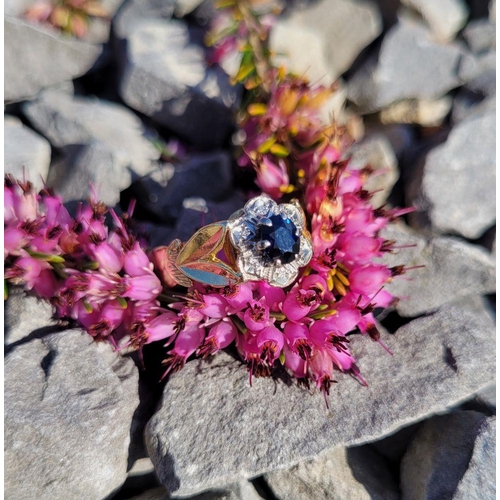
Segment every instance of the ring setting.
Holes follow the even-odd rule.
[[[261,195],[249,201],[242,210],[235,213],[228,221],[229,235],[232,244],[236,251],[238,268],[242,275],[243,281],[263,280],[274,286],[285,287],[289,285],[296,279],[300,268],[308,264],[312,257],[312,241],[306,226],[305,216],[299,205],[294,203],[278,204],[267,196]]]
[[[313,255],[312,240],[307,228],[305,215],[298,202],[278,204],[266,195],[261,195],[248,201],[244,207],[232,215],[228,220],[215,223],[201,228],[184,244],[175,239],[167,248],[164,267],[175,283],[185,286],[191,286],[194,281],[215,287],[224,287],[247,281],[262,280],[274,286],[283,288],[291,284],[297,277],[300,269],[309,263]]]

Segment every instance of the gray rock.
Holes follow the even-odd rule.
[[[184,199],[191,197],[202,197],[212,201],[218,201],[224,199],[230,192],[232,184],[232,169],[230,155],[223,151],[215,151],[210,153],[193,155],[185,161],[174,166],[166,163],[159,164],[152,174],[141,179],[135,187],[142,195],[137,198],[141,204],[161,220],[168,222],[172,219],[177,219],[181,213]]]
[[[403,500],[434,499],[454,498],[454,493],[460,480],[465,473],[474,448],[474,443],[479,429],[487,417],[479,412],[465,411],[436,417],[424,423],[416,434],[401,463],[401,487]],[[489,496],[481,496],[480,498],[494,498]]]
[[[483,390],[479,392],[476,396],[481,402],[488,406],[492,408],[496,408],[496,382],[487,387]]]
[[[118,13],[113,21],[114,31],[119,40],[125,40],[130,34],[136,26],[149,21],[157,19],[171,19],[176,4],[176,0],[127,0],[122,6]]]
[[[428,226],[434,231],[444,233],[457,233],[472,239],[479,237],[495,222],[495,111],[488,111],[463,121],[453,128],[446,142],[431,150],[426,156],[422,177],[418,176],[407,188],[408,200],[415,205],[418,211],[410,216],[411,223],[420,226]]]
[[[230,85],[228,76],[218,67],[206,68],[203,48],[191,40],[192,35],[183,21],[148,20],[136,23],[130,31],[127,41],[119,92],[126,104],[152,118],[158,123],[167,127],[183,138],[201,147],[213,147],[221,144],[228,136],[232,128],[233,108],[237,102],[239,91]]]
[[[19,500],[30,499],[101,499],[115,491],[126,479],[130,426],[138,400],[137,386],[138,372],[132,360],[120,357],[106,345],[96,345],[88,335],[79,330],[66,330],[17,346],[5,358],[5,496]]]
[[[492,95],[487,97],[480,96],[466,89],[461,89],[454,99],[452,114],[452,120],[453,124],[457,124],[459,122],[471,117],[472,115],[481,114],[491,110],[496,110],[496,96]]]
[[[418,422],[405,427],[404,427],[394,433],[372,443],[371,444],[377,452],[389,460],[390,463],[399,465],[399,464],[416,432],[422,424]]]
[[[402,0],[402,3],[418,11],[426,21],[434,34],[437,40],[445,42],[453,39],[457,33],[466,23],[468,16],[468,8],[466,2],[462,0]]]
[[[466,78],[470,77],[474,60],[463,45],[456,43],[444,44],[434,41],[431,33],[424,25],[402,19],[392,27],[383,40],[378,57],[370,60],[350,79],[348,86],[348,98],[357,105],[362,112],[371,112],[379,110],[402,99],[437,99],[450,90],[463,84]]]
[[[50,180],[54,187],[61,190],[67,201],[76,199],[87,198],[89,181],[101,186],[100,194],[104,202],[114,205],[118,199],[120,190],[127,188],[134,180],[153,171],[160,153],[146,136],[147,131],[139,118],[129,110],[118,104],[91,98],[75,97],[61,92],[45,91],[34,101],[25,103],[23,109],[30,122],[48,138],[54,147],[63,148],[62,160],[51,167]]]
[[[265,475],[266,480],[278,500],[344,500],[348,498],[354,500],[396,500],[400,498],[397,484],[391,474],[388,467],[383,458],[369,446],[351,448],[337,448],[329,451],[309,462],[302,463],[288,470],[273,472]]]
[[[34,96],[42,89],[59,83],[69,81],[86,73],[94,64],[102,52],[101,46],[91,44],[60,35],[57,31],[37,25],[31,24],[19,19],[11,18],[5,18],[4,25],[5,48],[4,57],[5,79],[4,100],[10,102],[23,100]]]
[[[183,17],[192,12],[203,3],[204,0],[175,0],[175,7],[174,12],[177,17]]]
[[[321,0],[302,10],[293,11],[292,15],[280,17],[271,31],[270,42],[271,49],[280,56],[277,62],[282,63],[290,70],[298,74],[304,74],[312,81],[321,80],[321,84],[336,80],[342,74],[349,69],[356,58],[382,31],[381,16],[375,3],[364,0],[360,1],[344,0]]]
[[[401,265],[412,267],[421,265],[425,267],[408,271],[404,276],[395,277],[386,289],[401,299],[395,307],[402,317],[413,317],[437,309],[443,305],[461,298],[491,293],[496,290],[495,269],[495,261],[487,250],[481,247],[469,244],[453,237],[439,237],[428,240],[418,235],[402,224],[385,229],[382,234],[384,238],[395,241],[397,246],[413,245],[413,247],[400,249],[385,255],[383,261],[390,267]]]
[[[162,403],[146,427],[145,436],[148,450],[160,480],[170,491],[180,495],[193,494],[202,490],[274,470],[289,467],[301,461],[314,458],[323,450],[373,441],[402,427],[462,401],[488,384],[492,378],[495,364],[494,346],[494,328],[474,313],[452,307],[443,309],[433,315],[415,320],[400,328],[396,334],[382,338],[394,356],[385,355],[378,344],[357,336],[351,337],[352,350],[369,387],[363,389],[353,378],[340,374],[330,397],[330,410],[326,409],[321,394],[310,395],[308,391],[295,385],[287,386],[278,380],[259,378],[249,388],[247,371],[241,363],[223,352],[210,362],[196,361],[188,363],[183,371],[172,376],[165,388]]]
[[[475,61],[475,67],[473,77],[466,83],[465,88],[482,95],[490,96],[495,94],[496,90],[496,51],[491,50],[477,57]]]
[[[120,191],[128,187],[131,182],[131,174],[120,165],[105,144],[98,142],[93,142],[89,145],[67,146],[63,149],[64,158],[51,166],[49,178],[49,185],[55,189],[57,193],[63,197],[64,202],[86,200],[89,196],[89,189],[92,184],[97,188],[100,200],[110,207],[118,204],[120,197]]]
[[[176,224],[175,233],[175,237],[181,239],[181,241],[186,241],[199,229],[206,224],[222,220],[226,220],[235,212],[243,207],[246,200],[242,193],[236,191],[227,199],[219,203],[207,202],[202,198],[189,198],[184,200],[182,212]]]
[[[454,500],[483,500],[496,498],[496,472],[495,468],[496,456],[496,418],[492,417],[485,420],[481,426],[474,444],[474,450],[470,461],[468,467],[453,496]]]
[[[4,342],[6,346],[20,341],[30,335],[53,331],[57,328],[57,322],[53,320],[53,308],[48,302],[41,300],[34,296],[26,294],[20,287],[9,287],[9,297],[5,303],[4,310],[5,325],[4,330]]]
[[[362,169],[368,166],[373,168],[374,174],[370,176],[364,186],[364,189],[371,191],[377,191],[370,200],[373,206],[378,208],[384,204],[399,176],[398,163],[390,141],[381,134],[374,134],[354,144],[346,154],[351,155],[350,167],[357,169]]]
[[[464,30],[463,32],[463,36],[474,54],[480,54],[491,50],[495,50],[496,44],[496,33],[495,24],[485,19],[478,19],[470,22]]]
[[[16,178],[21,179],[25,177],[32,182],[37,190],[41,189],[44,183],[47,179],[51,158],[51,151],[50,144],[46,140],[24,125],[18,119],[11,117],[5,117],[4,126],[4,172],[13,174]]]

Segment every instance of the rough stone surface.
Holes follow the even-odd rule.
[[[206,68],[204,50],[190,39],[192,35],[183,21],[150,20],[137,23],[131,29],[127,41],[123,64],[123,71],[119,92],[126,104],[152,118],[160,124],[166,126],[185,139],[201,147],[213,147],[221,144],[230,134],[232,127],[232,110],[238,99],[238,90],[230,85],[227,75],[218,67]]]
[[[321,83],[327,83],[336,79],[350,67],[360,52],[374,40],[382,31],[381,17],[375,3],[364,0],[360,1],[344,0],[322,0],[302,10],[297,10],[290,15],[279,18],[271,32],[270,43],[271,49],[278,54],[284,54],[278,58],[280,62],[285,63],[287,68],[299,74],[305,74],[312,82],[321,79]]]
[[[113,21],[114,31],[118,39],[123,40],[127,38],[135,26],[152,20],[165,19],[171,19],[176,4],[176,0],[127,0],[123,4],[118,13]]]
[[[491,50],[495,50],[496,44],[496,27],[494,23],[484,19],[478,19],[470,22],[464,30],[463,35],[468,45],[475,54],[480,54]]]
[[[208,202],[202,198],[188,198],[184,200],[182,212],[177,221],[174,234],[176,238],[186,241],[199,229],[206,224],[222,220],[226,220],[235,212],[243,207],[246,200],[242,192],[235,191],[230,197],[220,203]]]
[[[60,190],[66,201],[88,197],[89,182],[94,182],[99,189],[104,202],[113,205],[118,201],[119,191],[129,186],[132,181],[153,171],[160,154],[146,135],[148,132],[138,117],[121,105],[96,99],[77,97],[54,91],[45,91],[34,101],[26,103],[23,107],[25,113],[33,125],[47,137],[55,148],[63,148],[61,160],[53,165],[49,175],[50,181],[56,190]]]
[[[51,158],[51,150],[49,142],[24,125],[18,119],[11,117],[6,117],[4,124],[4,172],[13,174],[16,178],[21,179],[25,177],[33,183],[36,189],[42,189],[43,183],[47,179]]]
[[[400,249],[385,255],[383,261],[390,266],[405,265],[406,267],[419,266],[425,267],[408,271],[404,276],[394,278],[388,286],[388,290],[401,299],[395,307],[401,316],[411,317],[435,310],[445,304],[462,298],[491,293],[496,290],[495,269],[495,262],[490,253],[484,248],[467,243],[454,237],[439,237],[428,240],[401,224],[385,229],[382,234],[384,238],[396,241],[396,246],[414,245],[413,247]]]
[[[496,383],[487,387],[476,395],[477,398],[486,405],[492,408],[496,408]]]
[[[402,496],[403,500],[422,499],[435,499],[454,498],[454,493],[460,480],[466,471],[473,452],[475,440],[479,429],[486,420],[486,416],[478,412],[466,411],[436,417],[424,423],[420,428],[409,447],[401,463],[401,481]],[[487,495],[477,498],[494,498]],[[476,495],[486,493],[477,491]]]
[[[28,295],[19,287],[10,287],[8,300],[5,302],[4,311],[5,326],[4,329],[4,342],[6,346],[20,341],[30,335],[34,335],[46,333],[52,331],[57,327],[57,323],[52,319],[53,309],[51,305],[47,302],[43,301],[32,295]]]
[[[458,31],[465,25],[468,15],[468,10],[466,2],[462,0],[402,0],[402,3],[418,11],[426,21],[434,34],[439,41],[445,42],[453,39]]]
[[[384,204],[399,176],[398,163],[390,141],[383,134],[372,134],[351,147],[347,154],[351,154],[350,167],[357,169],[361,169],[369,166],[374,169],[374,173],[369,179],[363,187],[369,191],[376,191],[371,199],[373,206],[378,208]]]
[[[494,95],[484,98],[484,96],[479,96],[465,88],[459,91],[454,100],[451,119],[454,124],[469,118],[473,115],[483,114],[489,111],[496,111],[496,96]]]
[[[362,112],[371,112],[379,110],[395,102],[405,99],[435,99],[444,95],[447,91],[461,85],[466,77],[470,77],[474,61],[464,46],[458,43],[443,44],[433,40],[432,34],[424,25],[406,20],[401,20],[392,27],[383,40],[378,57],[366,63],[351,79],[348,86],[348,98],[357,105]]]
[[[324,500],[343,500],[347,499],[358,500],[396,500],[400,498],[397,484],[391,474],[388,467],[383,458],[369,446],[362,447],[333,449],[311,461],[302,463],[286,471],[277,471],[265,475],[265,479],[278,500],[301,500],[305,499]]]
[[[474,444],[474,450],[468,468],[458,486],[456,491],[453,496],[454,500],[475,500],[492,499],[496,498],[496,471],[495,467],[496,459],[496,418],[492,417],[485,420],[479,430],[478,435]]]
[[[290,466],[314,457],[323,450],[372,441],[465,399],[488,384],[493,376],[495,360],[494,351],[494,328],[481,317],[469,311],[450,307],[401,327],[395,335],[381,338],[395,355],[385,355],[378,344],[361,337],[352,338],[352,349],[369,387],[364,389],[354,379],[340,374],[330,397],[330,410],[326,409],[321,394],[309,395],[307,391],[292,384],[288,387],[280,380],[254,379],[253,387],[249,387],[247,371],[241,363],[222,353],[209,362],[193,361],[167,383],[160,406],[146,427],[146,444],[160,481],[171,491],[181,495],[191,494],[242,478]],[[223,462],[218,451],[222,449],[226,450]]]
[[[212,201],[219,201],[225,198],[230,192],[232,184],[232,171],[230,155],[226,152],[217,150],[210,153],[193,155],[185,161],[174,166],[166,163],[159,164],[152,174],[141,179],[134,188],[141,194],[137,197],[139,203],[161,220],[168,222],[180,216],[184,199],[195,196],[205,198]]]
[[[66,330],[15,347],[5,358],[5,496],[16,500],[81,498],[100,500],[113,492],[124,482],[126,475],[130,425],[138,400],[137,388],[138,374],[133,362],[112,352],[109,346],[96,346],[88,335],[79,330]]]
[[[4,101],[19,101],[34,96],[43,88],[73,79],[84,74],[92,67],[102,51],[102,47],[84,42],[61,36],[54,30],[31,24],[19,19],[11,18],[5,18],[4,24],[5,34],[5,41],[4,62],[5,74]]]
[[[426,157],[421,181],[417,178],[409,187],[407,194],[410,202],[416,205],[418,211],[410,216],[410,221],[419,226],[428,225],[435,231],[443,233],[457,233],[472,239],[479,237],[495,222],[495,112],[490,110],[482,114],[475,115],[461,122],[453,128],[445,143],[433,149]]]

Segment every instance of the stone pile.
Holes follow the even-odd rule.
[[[357,129],[361,138],[348,153],[357,169],[369,163],[377,173],[370,185],[374,205],[414,205],[417,211],[382,234],[406,247],[384,257],[390,265],[424,266],[391,283],[392,293],[402,298],[380,319],[382,338],[392,357],[378,343],[362,342],[354,335],[350,344],[369,387],[340,375],[326,407],[320,394],[297,385],[288,378],[258,379],[249,387],[246,367],[226,352],[206,361],[192,361],[161,386],[155,373],[142,372],[134,355],[117,355],[82,332],[55,322],[50,306],[14,289],[6,303],[5,354],[5,495],[11,499],[119,499],[154,500],[172,498],[247,500],[441,499],[486,500],[495,498],[495,344],[493,295],[495,291],[495,3],[456,0],[403,0],[399,2],[364,0],[319,0],[315,2],[290,2],[271,35],[277,60],[314,81],[328,84],[340,78],[342,90],[331,105],[336,117],[364,116]],[[116,208],[137,197],[137,215],[158,246],[178,237],[185,240],[201,225],[226,218],[245,203],[245,179],[234,163],[231,149],[234,115],[243,94],[220,68],[207,66],[202,34],[214,12],[209,0],[102,0],[109,17],[93,21],[85,38],[76,39],[25,19],[22,13],[36,0],[7,1],[5,7],[5,172],[31,179],[39,189],[48,181],[71,206],[88,196],[89,183],[95,184],[103,201]]]

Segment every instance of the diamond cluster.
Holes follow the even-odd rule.
[[[302,211],[293,204],[277,204],[269,197],[262,195],[249,201],[242,210],[234,214],[228,222],[230,237],[231,241],[238,253],[238,266],[245,280],[264,280],[275,286],[284,287],[292,283],[298,275],[299,268],[304,266],[312,259],[312,246],[310,238],[306,236],[305,221]]]

